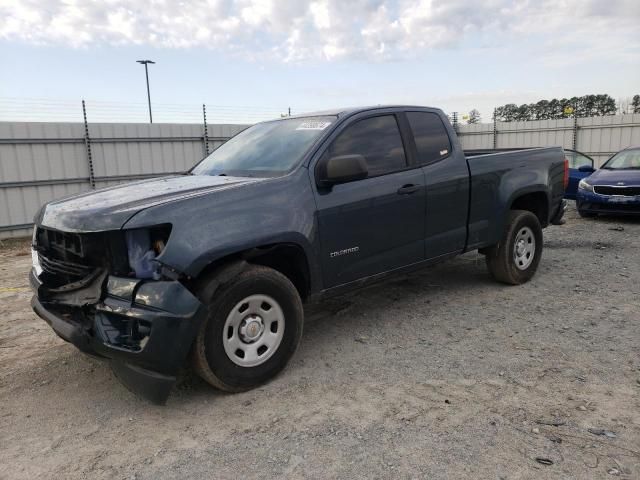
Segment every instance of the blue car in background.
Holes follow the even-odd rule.
[[[592,174],[579,180],[576,197],[576,204],[578,212],[582,217],[590,217],[600,214],[609,214],[640,215],[640,147],[633,147],[621,151],[613,156],[599,169]]]
[[[570,149],[564,149],[566,159],[567,159],[569,168],[568,173],[568,184],[565,193],[564,198],[572,200],[575,200],[577,195],[578,185],[580,181],[595,172],[594,164],[594,160],[586,154]]]

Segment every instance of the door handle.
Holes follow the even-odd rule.
[[[397,193],[401,195],[405,195],[412,194],[416,192],[421,188],[419,185],[411,184],[407,184],[397,189]]]

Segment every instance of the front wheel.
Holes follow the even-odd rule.
[[[543,247],[543,237],[541,225],[537,217],[532,212],[521,210],[513,210],[509,212],[503,235],[498,245],[491,247],[486,254],[486,263],[489,271],[496,280],[507,284],[516,285],[524,283],[531,279],[537,270],[541,258]]]
[[[232,392],[244,391],[255,387],[270,379],[283,369],[295,351],[301,338],[303,323],[303,311],[301,299],[294,285],[282,274],[270,268],[252,265],[216,290],[212,298],[200,299],[208,305],[208,317],[199,331],[192,351],[194,368],[201,377],[213,386],[222,390]]]

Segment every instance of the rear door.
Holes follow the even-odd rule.
[[[465,157],[461,149],[453,150],[452,143],[440,115],[434,112],[420,111],[407,111],[406,116],[413,135],[418,162],[422,167],[425,177],[426,199],[425,248],[426,259],[431,259],[451,253],[463,251],[466,243],[469,201],[469,174]]]
[[[331,157],[343,155],[362,154],[368,164],[369,178],[333,186],[329,189],[318,189],[316,196],[321,243],[324,286],[328,288],[424,260],[424,176],[420,168],[409,163],[396,115],[390,113],[362,118],[355,120],[340,131],[323,154]]]

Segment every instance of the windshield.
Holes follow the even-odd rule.
[[[635,149],[631,150],[625,150],[618,153],[608,160],[602,168],[607,169],[617,170],[628,169],[640,169],[640,149]]]
[[[294,118],[261,123],[248,128],[226,142],[192,169],[191,174],[202,175],[216,175],[270,177],[284,174],[291,170],[301,159],[314,142],[330,124],[335,123],[336,117],[330,116]]]

